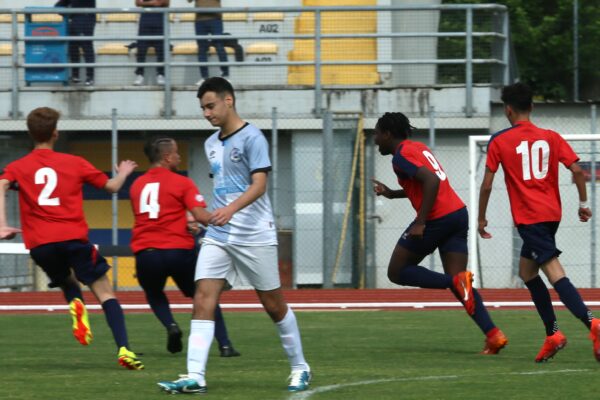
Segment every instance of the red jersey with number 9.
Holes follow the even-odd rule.
[[[518,121],[513,127],[499,132],[493,135],[488,144],[488,149],[486,165],[492,172],[496,172],[501,164],[503,169],[511,207],[511,211],[515,225],[545,222],[560,221],[562,214],[559,187],[559,175],[558,168],[559,162],[567,167],[580,159],[568,143],[556,132],[539,128],[529,121]]]
[[[409,140],[404,140],[397,147],[392,162],[394,171],[398,177],[398,181],[404,190],[414,209],[417,211],[421,208],[423,197],[423,184],[415,178],[417,171],[420,167],[425,167],[437,176],[440,180],[439,189],[433,206],[426,219],[430,220],[442,217],[464,207],[464,203],[450,185],[448,178],[441,165],[434,156],[428,147],[422,143]]]
[[[131,247],[134,253],[144,249],[152,248],[161,249],[193,249],[195,245],[194,238],[187,230],[187,224],[186,211],[196,207],[206,207],[206,203],[192,180],[179,174],[162,167],[152,168],[135,180],[130,189],[130,197],[135,218],[135,225],[132,232]]]
[[[0,177],[18,185],[22,235],[26,248],[30,249],[44,244],[72,240],[88,241],[88,227],[84,217],[82,185],[87,182],[97,188],[103,188],[108,180],[107,176],[104,172],[100,171],[83,158],[69,154],[61,153],[48,149],[34,149],[31,153],[7,165]]]

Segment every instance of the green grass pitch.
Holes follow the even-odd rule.
[[[297,312],[303,338],[305,353],[314,373],[311,391],[295,394],[285,391],[289,367],[273,325],[263,312],[225,312],[231,338],[242,356],[223,360],[213,346],[208,367],[208,399],[345,399],[461,399],[597,399],[600,365],[593,357],[587,330],[567,312],[558,312],[559,322],[569,341],[568,346],[547,364],[535,364],[533,360],[544,338],[543,328],[534,310],[491,310],[492,317],[509,338],[509,345],[497,356],[478,355],[483,345],[483,336],[462,310],[439,311],[381,311]],[[46,315],[0,315],[2,382],[0,386],[0,399],[76,399],[80,400],[113,399],[168,399],[173,396],[158,391],[156,381],[174,379],[186,370],[185,352],[173,355],[166,351],[166,334],[152,314],[126,314],[131,347],[141,354],[147,369],[140,371],[129,371],[117,366],[116,350],[102,314],[90,315],[95,340],[88,348],[78,344],[70,333],[70,317],[65,312]],[[189,314],[181,313],[175,315],[184,331],[185,347],[189,330]]]

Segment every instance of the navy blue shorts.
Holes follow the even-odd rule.
[[[517,226],[518,231],[523,241],[523,244],[520,255],[525,258],[533,260],[539,265],[543,264],[553,258],[558,256],[562,253],[556,246],[555,236],[559,226],[559,222],[544,222],[540,223],[527,225],[523,224]]]
[[[437,249],[442,253],[454,252],[468,254],[467,238],[468,236],[468,213],[466,207],[460,209],[437,219],[427,221],[422,239],[413,239],[408,237],[408,232],[413,223],[405,230],[398,242],[399,245],[414,253],[425,256],[432,253]]]
[[[31,249],[30,254],[35,263],[42,268],[51,280],[49,287],[57,287],[63,284],[67,278],[71,275],[71,269],[73,270],[77,279],[85,285],[89,285],[104,275],[110,268],[104,257],[99,254],[97,250],[91,243],[75,240],[59,242],[41,245]]]
[[[187,250],[185,249],[146,249],[135,253],[136,265],[136,273],[138,281],[146,293],[153,294],[163,291],[167,278],[172,277],[178,287],[184,295],[191,298],[194,294],[195,290],[195,282],[194,277],[197,255],[196,249]]]

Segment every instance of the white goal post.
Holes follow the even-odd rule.
[[[475,275],[474,287],[482,287],[483,279],[479,273],[481,270],[480,261],[481,257],[478,240],[478,202],[480,181],[477,176],[481,177],[485,168],[485,154],[481,153],[482,146],[486,146],[491,136],[489,135],[477,135],[469,137],[469,251],[470,269]],[[568,142],[577,142],[586,141],[590,142],[590,151],[584,153],[590,155],[590,170],[594,170],[600,166],[600,162],[597,163],[596,149],[596,141],[600,140],[600,135],[590,134],[577,134],[575,135],[563,135],[562,137]],[[594,184],[588,186],[588,200],[594,209],[595,191],[595,180],[591,180]],[[595,235],[592,233],[590,244],[591,249],[589,251],[593,261],[596,253],[595,242]],[[589,266],[591,270],[591,282],[589,287],[595,287],[595,263],[591,262]],[[570,210],[566,210],[563,202],[563,221],[567,215],[571,218]],[[595,219],[599,218],[597,216],[591,220],[591,224],[596,224]],[[582,245],[585,245],[585,241],[579,238]],[[564,198],[566,193],[561,190],[561,194]],[[577,148],[574,148],[575,152],[581,155]],[[593,226],[591,232],[595,232]],[[574,188],[572,192],[577,192]],[[499,180],[498,176],[495,180]],[[512,218],[510,221],[512,225]]]

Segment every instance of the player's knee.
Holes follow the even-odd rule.
[[[400,272],[401,272],[401,269],[389,267],[387,273],[388,279],[393,283],[397,284],[398,285],[403,285]]]

